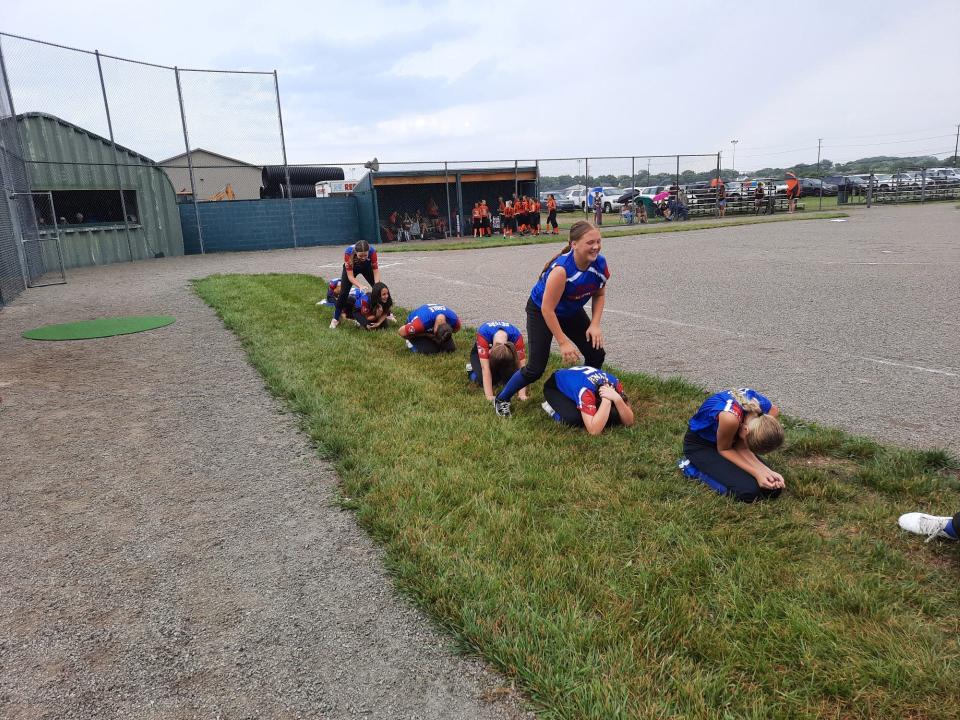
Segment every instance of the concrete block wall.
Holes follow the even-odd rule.
[[[293,199],[294,216],[292,224],[290,214],[291,200],[282,199],[206,202],[198,204],[205,252],[215,252],[274,249],[294,247],[293,224],[296,226],[296,245],[301,247],[320,245],[347,245],[361,239],[357,199],[349,197]],[[179,206],[185,252],[189,254],[201,252],[193,203]]]

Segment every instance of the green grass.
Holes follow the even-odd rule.
[[[326,290],[323,280],[307,275],[210,276],[194,287],[236,334],[271,390],[295,412],[323,456],[334,462],[342,482],[342,503],[384,547],[396,583],[469,650],[480,653],[521,687],[547,718],[956,718],[960,670],[956,544],[902,535],[895,524],[898,513],[919,508],[953,513],[960,505],[960,488],[955,461],[942,452],[902,450],[788,418],[788,445],[769,460],[788,480],[788,492],[780,500],[745,506],[716,496],[674,469],[686,420],[704,395],[686,382],[621,373],[638,418],[634,428],[609,431],[597,438],[553,424],[540,411],[540,384],[507,422],[497,419],[479,390],[467,386],[463,370],[472,335],[460,332],[457,353],[439,358],[411,355],[394,332],[368,333],[349,327],[328,331],[329,309],[312,305]]]
[[[779,214],[771,216],[755,216],[751,215],[729,216],[724,219],[695,220],[679,222],[655,222],[645,225],[635,225],[607,224],[602,227],[603,238],[622,237],[671,232],[679,232],[767,223],[809,220],[818,220],[850,217],[846,212],[805,212],[793,214]],[[564,242],[568,235],[569,225],[583,217],[580,213],[574,218],[564,217],[560,223],[561,232],[559,236],[543,234],[539,236],[494,237],[483,239],[472,238],[443,242],[430,241],[399,244],[377,245],[378,252],[411,252],[457,250]]]

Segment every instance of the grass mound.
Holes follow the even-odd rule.
[[[788,490],[781,500],[746,506],[716,496],[674,469],[686,420],[703,398],[703,392],[681,381],[618,372],[638,414],[634,428],[608,431],[598,438],[551,423],[540,409],[540,384],[527,403],[515,402],[513,419],[498,420],[479,390],[468,386],[463,368],[473,335],[460,331],[454,356],[411,355],[394,332],[368,333],[349,327],[328,331],[329,310],[312,305],[327,290],[322,280],[308,275],[215,276],[195,283],[197,291],[238,336],[271,390],[302,416],[304,428],[341,475],[343,502],[385,547],[397,584],[461,641],[517,680],[547,717],[624,718],[649,717],[705,718],[950,717],[957,711],[960,668],[956,547],[944,541],[925,544],[895,527],[898,513],[920,508],[953,513],[960,504],[956,463],[944,453],[901,450],[787,418],[788,443],[769,460],[787,478]]]

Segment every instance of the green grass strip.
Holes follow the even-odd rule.
[[[195,283],[196,291],[237,335],[272,392],[302,417],[303,428],[342,478],[342,503],[385,548],[397,585],[470,650],[478,652],[518,683],[548,718],[688,718],[953,717],[960,673],[956,544],[903,535],[895,525],[899,513],[922,508],[952,514],[960,505],[957,463],[944,452],[899,449],[787,418],[787,445],[769,460],[787,478],[788,492],[778,501],[741,505],[715,495],[675,470],[686,420],[703,398],[702,391],[682,381],[619,372],[637,413],[637,424],[595,437],[554,424],[540,411],[540,384],[507,421],[497,419],[480,391],[467,385],[464,366],[473,335],[460,331],[455,355],[425,357],[410,354],[394,332],[366,333],[352,327],[327,330],[331,310],[312,305],[327,290],[323,280],[307,275],[214,276]]]
[[[606,226],[602,231],[603,238],[623,237],[670,232],[685,232],[699,230],[779,222],[832,219],[850,217],[846,212],[815,212],[809,214],[777,215],[770,217],[755,217],[751,216],[729,220],[721,220],[702,222],[696,221],[627,226],[622,229],[607,230]],[[494,237],[483,240],[477,239],[447,242],[428,242],[409,244],[381,244],[377,246],[378,252],[410,252],[478,249],[511,246],[545,244],[560,242],[566,239],[568,232],[567,228],[562,228],[559,236],[546,235],[534,236]]]

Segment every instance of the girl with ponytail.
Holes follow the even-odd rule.
[[[764,464],[757,456],[776,450],[783,444],[784,432],[778,419],[779,409],[769,399],[749,387],[722,391],[707,398],[689,422],[683,445],[685,458],[679,463],[685,474],[702,480],[720,494],[728,494],[741,501],[748,503],[760,498],[777,497],[785,486],[783,477]]]
[[[604,361],[603,336],[600,325],[605,299],[605,287],[610,275],[605,258],[600,254],[601,238],[599,230],[586,221],[579,221],[571,227],[568,245],[545,265],[527,301],[527,365],[516,372],[493,401],[496,415],[509,418],[511,411],[510,400],[515,393],[539,379],[546,369],[552,340],[556,339],[564,363],[568,365],[584,364],[600,370]],[[586,314],[584,306],[591,301],[591,317]]]
[[[479,326],[476,335],[476,339],[470,354],[470,363],[467,367],[468,378],[482,387],[488,400],[493,401],[495,396],[494,388],[507,382],[520,369],[526,364],[524,339],[519,329],[506,321],[491,321]],[[519,395],[521,400],[527,400],[525,389],[521,389]]]

